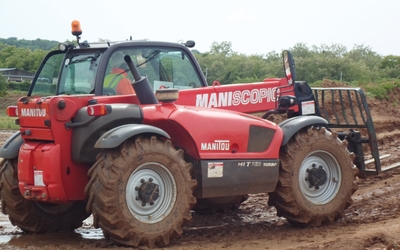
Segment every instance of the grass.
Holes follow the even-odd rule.
[[[379,100],[386,100],[392,102],[394,106],[398,106],[399,98],[397,98],[397,94],[400,90],[400,79],[382,79],[372,83],[354,82],[346,83],[348,82],[342,82],[332,81],[328,79],[323,80],[315,82],[309,85],[312,87],[321,87],[328,86],[325,84],[330,83],[339,84],[340,86],[347,87],[359,87],[364,90],[365,94],[370,97]]]
[[[390,101],[395,104],[396,103],[397,103],[398,98],[392,99],[397,96],[392,94],[394,93],[393,92],[397,93],[399,91],[400,87],[400,79],[381,79],[374,82],[367,82],[369,83],[361,82],[357,82],[357,81],[349,83],[349,86],[358,87],[362,88],[368,97],[369,96],[375,98],[379,100],[385,100]]]
[[[3,130],[18,130],[19,126],[15,124],[16,117],[8,117],[6,113],[6,108],[9,106],[13,105],[17,105],[17,102],[19,98],[26,95],[26,93],[25,92],[17,91],[8,91],[5,96],[1,97],[0,98],[0,129]]]
[[[370,93],[376,98],[380,100],[387,99],[385,100],[390,100],[391,95],[390,95],[395,89],[399,89],[400,85],[400,80],[398,79],[391,79],[393,80],[381,81],[374,84],[369,84],[365,86],[365,89]]]
[[[3,130],[18,130],[19,128],[19,126],[15,124],[16,117],[9,117],[4,115],[0,115],[0,129]]]

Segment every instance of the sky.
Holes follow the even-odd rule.
[[[199,1],[179,0],[100,0],[66,1],[44,0],[0,0],[0,38],[16,37],[20,39],[34,40],[38,38],[57,41],[76,40],[71,33],[71,20],[79,20],[82,28],[81,40],[96,42],[102,39],[117,41],[129,39],[130,35],[134,39],[147,39],[159,41],[177,42],[181,40],[194,40],[196,44],[195,49],[201,52],[208,52],[213,42],[231,42],[233,51],[249,55],[256,54],[266,54],[273,51],[278,52],[291,48],[300,42],[309,47],[338,44],[345,46],[349,52],[356,45],[368,46],[373,51],[383,56],[390,55],[400,55],[400,0],[338,0],[334,1],[312,0],[203,0]]]

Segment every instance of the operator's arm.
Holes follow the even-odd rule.
[[[126,78],[122,78],[119,82],[116,88],[116,90],[117,94],[121,95],[134,94],[135,92],[131,84],[130,80]]]

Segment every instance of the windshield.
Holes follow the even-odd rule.
[[[100,53],[95,53],[75,55],[67,55],[65,59],[65,53],[54,54],[47,58],[46,59],[44,64],[34,85],[31,95],[34,96],[45,96],[65,94],[69,95],[74,94],[90,94],[94,88],[95,77],[97,70],[97,65],[96,61],[100,57]],[[61,84],[57,87],[58,81]],[[62,74],[59,73],[62,68]],[[61,81],[58,80],[61,76]]]
[[[97,65],[96,60],[100,57],[100,53],[95,53],[93,54],[86,54],[74,55],[67,57],[64,62],[58,94],[88,94],[92,92],[94,88],[95,78],[97,70]]]
[[[127,77],[131,80],[134,79],[123,59],[124,56],[129,55],[139,71],[140,75],[147,77],[154,90],[162,88],[169,88],[186,89],[190,88],[201,87],[201,81],[189,57],[185,51],[175,48],[145,47],[137,47],[135,48],[125,49],[116,51],[110,58],[107,68],[107,72],[105,76],[106,78],[108,74],[112,74],[115,68],[119,68],[128,73]],[[105,81],[104,89],[110,85],[109,83]]]

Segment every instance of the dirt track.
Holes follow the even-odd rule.
[[[182,236],[171,243],[168,249],[313,249],[400,249],[400,168],[381,175],[357,180],[358,190],[353,196],[354,204],[346,210],[345,216],[334,224],[316,228],[300,228],[288,224],[285,219],[277,217],[274,208],[267,207],[268,196],[261,194],[252,196],[235,212],[224,214],[204,215],[194,214],[192,222],[184,228],[184,232]],[[6,216],[0,214],[0,249],[88,249],[102,248],[113,249],[124,249],[124,247],[118,246],[105,240],[100,229],[91,228],[91,218],[85,221],[83,227],[78,229],[75,233],[64,233],[45,235],[25,235],[18,228],[11,225]],[[379,141],[381,155],[386,154],[391,154],[390,158],[383,161],[383,165],[388,165],[400,160],[400,112],[398,108],[386,102],[375,101],[370,104]],[[0,134],[0,145],[11,133],[3,131]]]

